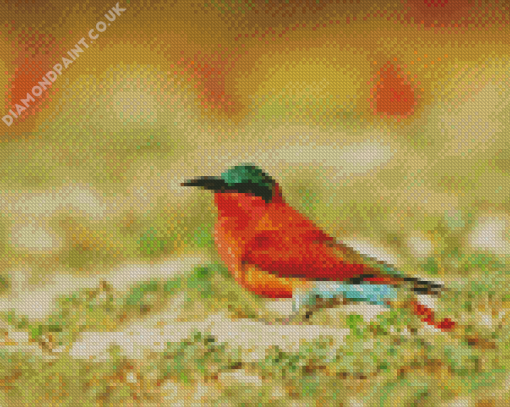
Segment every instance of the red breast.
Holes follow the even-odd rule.
[[[215,193],[215,202],[218,209],[218,220],[216,224],[214,236],[219,255],[237,282],[249,290],[260,296],[275,298],[291,298],[295,286],[305,284],[301,279],[294,279],[280,278],[257,267],[249,264],[245,264],[241,261],[246,251],[248,244],[254,236],[262,230],[275,230],[277,226],[270,215],[274,210],[275,203],[267,203],[262,199],[252,195],[236,193]],[[280,193],[279,203],[283,204]]]

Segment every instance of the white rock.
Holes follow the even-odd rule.
[[[477,225],[472,231],[469,238],[469,243],[473,248],[486,249],[498,254],[510,254],[510,241],[505,238],[505,234],[510,226],[510,222],[507,218],[499,217],[490,217],[484,216],[479,219]]]
[[[221,395],[221,391],[215,386],[211,385],[206,385],[199,382],[194,387],[195,392],[194,393],[194,399],[201,402],[201,405],[206,405],[205,403],[209,402],[217,398]]]
[[[286,392],[283,386],[279,385],[276,385],[272,388],[271,393],[271,397],[276,399],[285,397],[286,396]]]
[[[9,341],[10,340],[16,342],[18,345],[29,344],[29,338],[30,336],[28,332],[24,331],[18,331],[10,330],[8,334]]]
[[[408,238],[408,245],[411,250],[415,256],[420,257],[427,257],[431,254],[433,249],[433,245],[431,241],[424,236],[420,235],[415,235]]]
[[[128,372],[126,376],[126,382],[133,384],[137,383],[137,378],[135,373],[132,372]]]
[[[486,326],[491,327],[493,326],[495,322],[491,314],[477,311],[476,314],[477,323]]]
[[[354,314],[363,316],[364,320],[368,322],[374,320],[377,316],[389,311],[389,308],[381,305],[374,305],[366,303],[358,303],[360,304],[348,305],[342,306],[337,309],[344,314]]]
[[[293,311],[292,307],[293,301],[292,299],[270,299],[265,302],[265,308],[270,312],[276,313],[280,316],[287,316],[292,315]]]
[[[443,405],[445,407],[473,407],[476,405],[475,404],[471,399],[467,398],[458,398],[453,401]]]
[[[36,225],[35,222],[28,222],[28,224],[21,226],[14,225],[11,231],[10,239],[10,244],[17,249],[23,249],[35,252],[52,252],[60,250],[62,248],[63,242],[62,238],[53,232],[42,227]]]
[[[7,297],[0,298],[0,311],[6,311],[10,309],[14,309],[18,315],[25,315],[31,319],[43,319],[50,315],[55,309],[56,304],[55,300],[61,296],[68,295],[77,290],[85,288],[92,288],[97,287],[98,281],[92,278],[78,278],[73,276],[61,274],[52,276],[50,281],[46,283],[44,287],[30,287],[20,281],[13,280],[14,286]]]
[[[222,373],[219,375],[219,379],[224,386],[241,385],[245,384],[249,385],[260,386],[263,384],[262,379],[258,375],[248,374],[244,370],[241,369]]]
[[[172,404],[163,404],[170,406],[183,407],[186,405],[184,401],[188,397],[190,393],[190,389],[186,388],[182,385],[169,380],[164,383],[161,387],[162,392],[164,401]]]
[[[191,336],[195,330],[203,331],[204,323],[194,323],[188,322],[175,324],[159,328],[147,326],[144,322],[138,321],[130,325],[120,332],[85,332],[81,334],[79,339],[74,343],[70,351],[71,355],[77,358],[86,359],[103,359],[108,358],[107,349],[113,345],[119,345],[125,355],[131,358],[135,358],[139,359],[143,357],[146,350],[161,352],[166,349],[166,342],[179,342]]]
[[[419,303],[428,307],[432,309],[432,310],[436,309],[437,305],[437,299],[429,295],[418,295],[418,301]],[[439,285],[440,284],[442,283],[438,281]]]

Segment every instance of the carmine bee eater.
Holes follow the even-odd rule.
[[[327,300],[340,298],[390,306],[396,298],[396,288],[407,287],[419,294],[439,295],[442,289],[440,284],[406,276],[389,265],[364,256],[328,235],[312,222],[285,202],[279,184],[260,169],[252,164],[245,164],[230,168],[219,177],[206,176],[184,182],[181,186],[194,186],[213,191],[218,213],[218,220],[215,226],[214,238],[220,257],[236,281],[247,289],[260,296],[274,298],[293,298],[293,307],[296,314],[303,306],[314,307],[318,298]],[[437,323],[432,310],[413,300],[405,304],[425,322],[444,331],[452,331],[456,324],[448,318]]]

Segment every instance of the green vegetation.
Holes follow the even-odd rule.
[[[218,343],[214,337],[206,332],[197,332],[181,342],[169,343],[163,352],[153,352],[142,360],[130,360],[118,346],[111,347],[109,361],[85,361],[71,358],[66,351],[56,354],[58,358],[48,360],[34,354],[4,350],[0,351],[0,381],[4,387],[0,401],[7,403],[14,399],[23,400],[24,405],[36,402],[44,406],[92,406],[127,405],[135,399],[147,403],[165,399],[164,384],[170,382],[180,386],[196,386],[200,383],[219,386],[222,390],[212,402],[251,400],[249,405],[286,405],[286,400],[323,400],[325,405],[334,405],[351,394],[349,389],[357,383],[363,390],[359,394],[369,406],[409,405],[449,400],[463,395],[478,395],[502,385],[510,369],[510,327],[505,323],[493,326],[481,326],[474,316],[483,305],[496,310],[498,304],[508,304],[508,283],[503,276],[492,275],[482,281],[467,281],[461,290],[446,291],[440,299],[440,310],[454,318],[467,315],[471,332],[477,332],[497,343],[497,349],[483,350],[472,347],[467,342],[451,339],[447,334],[431,335],[420,329],[423,323],[406,309],[393,309],[378,316],[369,323],[359,315],[341,316],[344,326],[350,331],[342,345],[335,347],[329,337],[302,343],[296,352],[287,352],[274,345],[267,348],[265,358],[254,361],[246,358],[242,351],[225,343]],[[106,283],[59,298],[57,310],[45,320],[35,323],[11,311],[2,314],[2,320],[14,330],[28,332],[31,339],[42,344],[46,354],[60,347],[68,349],[79,339],[81,333],[107,330],[118,331],[128,321],[134,321],[160,308],[179,293],[184,293],[192,304],[221,304],[227,310],[244,309],[247,318],[255,318],[248,310],[253,306],[229,288],[230,278],[223,266],[199,266],[186,277],[164,281],[154,279],[133,285],[127,293],[118,292]],[[221,385],[221,374],[242,370],[263,380],[260,387],[248,385],[240,389],[230,385]],[[283,388],[284,398],[274,399],[270,389]],[[479,265],[479,257],[471,256],[474,266]],[[126,377],[136,377],[138,385],[132,384]]]

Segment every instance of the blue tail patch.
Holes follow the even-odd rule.
[[[302,305],[313,306],[317,297],[325,299],[331,299],[337,297],[342,297],[351,300],[368,302],[377,305],[381,305],[388,306],[385,301],[397,299],[397,289],[391,285],[375,284],[350,284],[326,281],[327,282],[315,282],[314,287],[307,291],[294,296],[294,310],[297,311]]]

